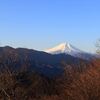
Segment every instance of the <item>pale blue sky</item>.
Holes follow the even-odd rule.
[[[15,47],[26,47],[40,50],[51,47],[63,42],[68,42],[77,47],[83,50],[92,52],[95,50],[95,46],[94,46],[97,39],[100,38],[100,0],[1,0],[0,3],[0,44],[1,46],[8,45]]]

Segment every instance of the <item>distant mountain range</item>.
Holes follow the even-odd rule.
[[[63,67],[62,62],[63,62],[67,65],[71,65],[77,68],[77,65],[79,65],[81,61],[82,62],[87,62],[87,61],[71,55],[69,54],[60,53],[55,55],[53,54],[54,55],[45,52],[33,50],[32,49],[20,48],[15,48],[17,49],[7,46],[3,47],[0,47],[0,71],[4,70],[3,69],[7,67],[8,68],[11,70],[16,72],[21,70],[34,71],[35,71],[48,77],[50,77],[58,75],[62,73],[63,71]],[[63,45],[62,46],[63,48]],[[67,51],[67,48],[66,49]]]
[[[93,54],[91,53],[85,52],[79,49],[68,43],[63,43],[61,44],[60,44],[52,48],[46,50],[44,51],[51,54],[55,54],[53,55],[58,54],[66,54],[76,57],[84,59],[89,60],[97,56],[95,55],[97,54]]]

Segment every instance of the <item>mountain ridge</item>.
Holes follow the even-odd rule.
[[[80,59],[76,57],[70,56],[72,55],[59,54],[55,55],[49,54],[45,52],[41,51],[37,51],[32,49],[22,48],[15,48],[17,49],[7,46],[5,47],[0,47],[0,71],[5,68],[5,66],[9,67],[10,70],[11,68],[11,70],[16,72],[17,71],[22,70],[20,69],[24,69],[28,71],[35,71],[44,75],[48,77],[50,77],[58,75],[62,73],[63,71],[62,62],[64,62],[68,65],[74,65],[74,68],[75,66],[77,70],[77,66],[80,62],[81,61],[88,62],[82,59]]]
[[[95,54],[89,53],[81,50],[77,48],[69,43],[65,42],[66,43],[62,43],[52,48],[45,50],[44,51],[51,54],[68,54],[72,56],[84,59],[88,59],[87,60],[91,58],[94,58],[95,56]]]

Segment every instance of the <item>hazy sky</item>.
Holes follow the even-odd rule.
[[[40,50],[57,45],[58,44],[64,42],[68,42],[77,47],[83,50],[89,51],[93,52],[95,50],[95,46],[94,46],[97,39],[100,38],[100,0],[0,0],[0,44],[1,46],[8,45],[16,47],[25,47],[32,48]]]

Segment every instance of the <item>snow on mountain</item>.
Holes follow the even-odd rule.
[[[76,57],[87,59],[89,59],[89,58],[94,56],[91,54],[78,49],[72,45],[68,43],[61,43],[63,44],[59,44],[59,45],[49,49],[45,50],[45,52],[52,54],[64,54],[62,53],[66,54]]]
[[[45,50],[45,52],[53,54],[65,53],[68,54],[74,54],[84,52],[80,50],[71,45],[72,44],[67,43],[63,43],[61,44],[60,44],[57,46],[50,49]]]

